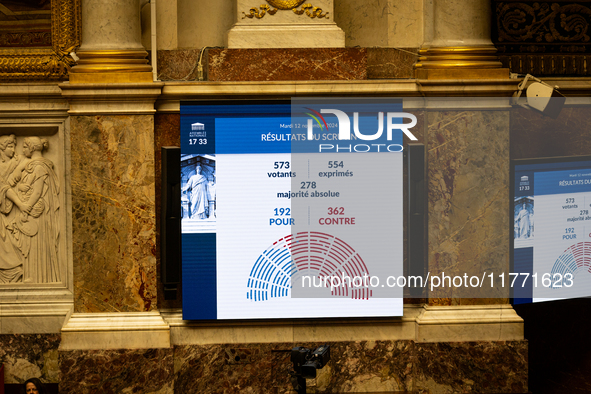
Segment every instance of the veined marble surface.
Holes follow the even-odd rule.
[[[60,334],[6,334],[0,336],[0,365],[4,364],[5,369],[4,373],[5,383],[10,384],[23,383],[28,379],[32,377],[38,377],[42,382],[51,383],[57,383],[59,379],[58,354],[58,349],[60,338]]]
[[[149,311],[155,307],[157,281],[156,264],[154,157],[153,117],[148,115],[122,115],[118,116],[71,116],[73,235],[75,312],[112,312]]]
[[[335,49],[282,49],[232,50],[215,48],[205,50],[202,57],[203,75],[205,81],[319,80],[342,80],[412,78],[414,74],[413,66],[418,58],[418,48],[397,49],[393,48],[357,48]],[[198,81],[197,65],[200,55],[200,50],[194,49],[185,50],[158,50],[158,69],[159,79],[163,81]],[[286,54],[290,61],[285,61]]]
[[[296,345],[313,349],[325,343],[287,343],[267,344],[185,345],[167,349],[74,351],[60,352],[60,391],[83,393],[123,393],[132,392],[168,394],[177,393],[189,394],[198,393],[293,393],[288,374],[292,367],[289,351]],[[331,342],[331,361],[318,374],[316,378],[307,380],[309,390],[315,392],[392,392],[403,391],[441,393],[454,392],[527,392],[527,341],[419,344],[412,341],[357,341],[353,342]]]
[[[198,65],[201,50],[197,49],[187,49],[183,50],[157,50],[158,74],[158,79],[164,81],[198,81],[198,76],[197,63]],[[203,54],[202,63],[205,71],[207,68],[207,49]],[[206,77],[204,72],[204,78]]]
[[[331,48],[297,49],[290,49],[209,49],[208,76],[209,81],[283,81],[296,80],[300,81],[319,80],[360,80],[367,79],[367,50],[362,48]]]
[[[110,394],[125,393],[162,394],[173,394],[173,383],[172,379],[173,365],[173,348],[168,349],[114,350],[59,351],[60,369],[60,392],[88,394],[93,393]]]
[[[416,372],[415,379],[415,389],[421,392],[438,393],[465,393],[469,392],[484,393],[528,393],[528,349],[526,341],[509,341],[507,342],[452,342],[428,344],[422,343],[416,344],[415,351]]]
[[[484,272],[498,274],[509,271],[509,213],[507,207],[509,196],[509,111],[483,110],[477,111],[438,111],[428,112],[428,158],[429,270],[432,275],[476,275],[481,277]],[[454,304],[488,303],[484,298],[495,298],[494,303],[509,296],[508,289],[499,287],[487,290],[459,287],[438,289],[431,294],[431,304],[439,305]]]
[[[414,78],[414,72],[413,65],[418,61],[418,48],[367,48],[367,75],[368,79],[403,78]]]
[[[556,120],[549,117],[540,115],[538,112],[519,107],[515,107],[511,112],[511,159],[520,159],[540,157],[565,156],[588,155],[591,151],[591,140],[589,136],[589,124],[591,124],[591,113],[588,106],[579,107],[563,108]]]

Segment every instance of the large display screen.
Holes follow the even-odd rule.
[[[310,318],[400,316],[402,312],[402,288],[388,278],[402,276],[402,195],[403,131],[392,128],[402,110],[402,101],[385,102],[378,110],[373,104],[318,103],[295,107],[289,101],[261,102],[181,102],[182,271],[183,315],[184,320]],[[322,109],[338,106],[350,119],[350,124]],[[351,128],[350,140],[339,139],[345,126]]]
[[[511,280],[515,280],[512,286],[515,303],[531,302],[590,296],[591,290],[591,156],[584,157],[550,158],[512,161],[513,217],[512,237],[513,241],[512,256],[513,260]]]

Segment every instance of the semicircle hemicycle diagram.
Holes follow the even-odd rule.
[[[368,270],[361,256],[350,246],[340,239],[328,234],[310,231],[289,235],[278,240],[269,247],[258,257],[251,270],[247,284],[247,299],[254,301],[264,301],[274,298],[289,297],[292,283],[304,275],[314,276],[319,280],[336,276],[341,278],[345,275],[351,278],[364,278],[369,276]],[[372,296],[372,292],[367,285],[359,280],[333,288],[331,292],[332,296],[350,297],[354,299],[368,299]],[[325,287],[330,287],[330,280],[328,280]]]
[[[555,282],[552,278],[552,288],[559,288],[566,285],[565,279],[565,275],[569,273],[572,274],[572,279],[579,273],[586,272],[591,274],[591,242],[581,242],[572,245],[565,250],[557,259],[553,265],[551,274],[553,279],[555,274],[561,274],[561,280]]]

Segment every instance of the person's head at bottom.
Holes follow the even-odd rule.
[[[24,385],[25,387],[25,393],[28,394],[46,394],[47,392],[45,389],[45,387],[41,381],[37,378],[31,378],[26,381]]]

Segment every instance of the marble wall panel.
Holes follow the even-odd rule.
[[[172,374],[173,366],[173,348],[168,349],[116,350],[72,351],[59,351],[60,379],[59,390],[63,393],[76,393],[85,394],[96,393],[104,394],[127,393],[158,394],[173,394]]]
[[[418,392],[439,393],[464,393],[468,392],[489,393],[523,393],[528,392],[528,349],[526,341],[513,341],[509,342],[480,342],[416,343],[416,375],[415,388]]]
[[[288,392],[290,386],[288,373],[289,369],[289,353],[283,352],[275,352],[275,350],[291,350],[293,344],[233,344],[231,345],[185,346],[175,346],[174,365],[175,393],[241,393],[249,391],[253,393],[260,392]]]
[[[313,349],[322,344],[290,343],[276,344],[244,344],[197,346],[175,346],[175,393],[242,393],[246,392],[261,393],[291,393],[292,387],[289,378],[289,372],[292,368],[289,351],[295,346],[303,346]],[[307,380],[307,387],[315,392],[340,392],[405,391],[412,383],[412,371],[411,358],[414,344],[410,341],[364,341],[362,342],[342,342],[331,344],[331,361],[326,367],[318,371],[317,379]]]
[[[591,112],[588,107],[563,108],[556,120],[542,115],[536,111],[515,107],[511,112],[511,159],[560,156],[587,155],[591,153]]]
[[[367,73],[368,79],[381,79],[404,78],[414,78],[414,71],[413,66],[418,60],[418,48],[367,48]]]
[[[194,81],[198,80],[198,64],[201,50],[197,49],[181,49],[177,50],[157,50],[158,79],[162,81]],[[202,64],[205,71],[207,68],[208,51],[206,49],[203,54]],[[203,78],[206,79],[205,73]]]
[[[300,49],[209,49],[208,81],[268,81],[305,80],[362,80],[367,79],[367,50],[363,48],[304,48]]]
[[[180,146],[180,114],[156,114],[154,118],[154,122],[155,132],[154,137],[155,179],[156,190],[160,191],[161,185],[161,146]],[[161,196],[157,191],[155,200],[157,253],[158,295],[157,304],[160,309],[165,308],[180,308],[182,305],[182,293],[180,287],[177,291],[177,300],[164,300],[164,296],[163,287],[160,278],[160,225],[161,203]]]
[[[308,392],[324,393],[359,392],[407,392],[420,393],[485,392],[516,393],[527,392],[527,341],[504,342],[417,343],[410,341],[360,341],[331,343],[331,360],[323,369],[319,370],[316,379],[307,380]],[[288,372],[292,367],[287,350],[295,346],[314,348],[321,345],[316,343],[277,344],[243,344],[175,347],[174,364],[174,393],[292,393]]]
[[[414,74],[413,66],[418,58],[418,48],[366,48],[362,50],[355,48],[347,49],[287,49],[292,62],[285,62],[285,58],[280,54],[287,50],[265,49],[266,56],[254,55],[252,50],[209,49],[204,51],[202,56],[203,74],[204,80],[224,81],[271,80],[302,80],[323,79],[328,80],[413,78]],[[158,50],[158,78],[163,81],[198,81],[198,64],[201,50],[197,49],[179,49],[177,50]],[[356,55],[365,51],[365,59]],[[208,61],[211,52],[212,62]],[[208,76],[209,69],[213,75]],[[325,66],[321,62],[328,62]]]
[[[60,334],[8,334],[6,335],[0,335],[0,365],[4,364],[5,369],[4,373],[5,383],[10,384],[23,383],[28,379],[32,377],[38,377],[42,382],[49,383],[57,383],[59,379],[58,354],[58,348],[60,341]]]
[[[408,391],[412,390],[414,370],[413,360],[415,344],[411,341],[362,341],[360,342],[336,343],[331,350],[330,379],[327,388],[329,392],[393,392]]]
[[[72,205],[75,312],[149,311],[155,308],[157,282],[156,267],[154,153],[153,117],[148,115],[122,115],[118,116],[71,116],[72,176]]]
[[[431,275],[475,275],[481,279],[483,272],[498,274],[509,271],[509,241],[508,237],[509,213],[507,206],[509,190],[509,113],[505,111],[484,111],[433,111],[428,114],[428,161],[429,267]],[[497,285],[492,290],[489,286],[486,292],[471,288],[446,287],[431,294],[431,304],[438,305],[483,303],[498,303],[508,297],[508,290]]]

